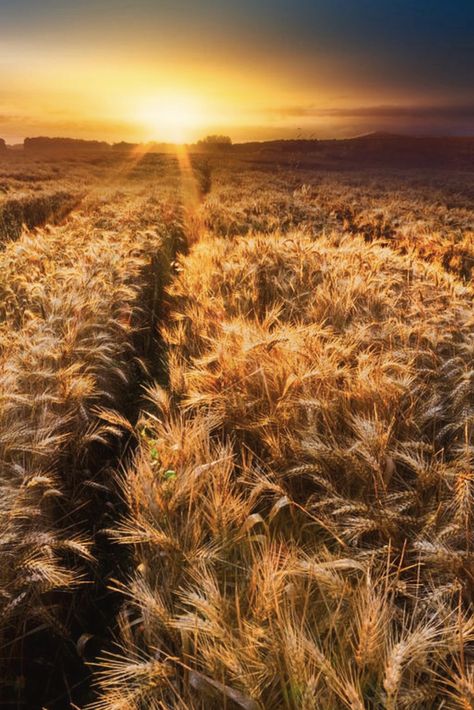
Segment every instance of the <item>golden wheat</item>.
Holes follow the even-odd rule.
[[[122,663],[128,668],[140,657],[133,682],[106,666],[101,674],[102,697],[93,707],[224,707],[350,708],[422,706],[428,697],[433,707],[451,695],[446,682],[453,684],[457,666],[468,662],[473,617],[469,601],[472,539],[467,520],[470,492],[472,389],[468,384],[472,353],[472,312],[468,289],[441,270],[353,236],[331,235],[314,240],[304,232],[249,236],[231,241],[206,236],[183,261],[171,290],[172,322],[161,328],[169,349],[169,395],[156,385],[148,391],[153,407],[139,425],[141,444],[135,463],[121,479],[130,514],[110,534],[135,549],[136,571],[127,587],[128,601],[122,623]],[[140,693],[130,696],[130,686],[140,685]],[[156,677],[152,659],[160,663]]]

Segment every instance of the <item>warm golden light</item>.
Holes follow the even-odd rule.
[[[182,95],[158,96],[138,101],[134,116],[136,123],[142,125],[148,139],[167,142],[182,143],[193,140],[206,124],[206,116],[202,106],[196,97]]]

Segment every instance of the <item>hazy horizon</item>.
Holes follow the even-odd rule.
[[[382,134],[410,138],[437,138],[441,139],[458,138],[474,139],[474,129],[470,132],[455,133],[443,132],[421,132],[400,130],[392,131],[377,128],[359,133],[352,133],[345,135],[329,135],[322,137],[314,134],[306,135],[300,133],[285,135],[276,135],[272,137],[235,140],[230,136],[234,145],[241,145],[254,142],[268,142],[292,140],[314,141],[348,140],[378,134]],[[88,140],[113,145],[121,142],[142,145],[152,144],[173,146],[181,144],[179,142],[154,139],[146,141],[129,141],[125,138],[119,136],[111,140],[103,136],[94,136],[89,138],[65,133],[64,135],[42,134],[13,137],[11,140],[7,140],[0,134],[0,139],[4,138],[8,147],[22,146],[25,140],[35,138],[44,138],[52,140],[66,139],[71,140]],[[210,134],[203,134],[192,141],[183,142],[182,144],[194,145],[205,138]]]

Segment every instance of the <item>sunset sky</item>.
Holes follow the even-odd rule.
[[[343,137],[378,130],[474,136],[474,0],[238,0],[74,0],[0,0],[0,136],[13,143],[31,135],[70,136],[111,140],[193,140],[211,132],[225,132],[236,141],[282,137]]]

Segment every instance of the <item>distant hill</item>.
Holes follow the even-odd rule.
[[[5,140],[0,138],[0,154],[3,153],[7,152],[7,148]]]
[[[60,138],[36,137],[34,138],[26,138],[24,142],[24,149],[26,153],[58,155],[67,155],[86,154],[110,151],[111,147],[106,141],[84,140],[69,138]]]
[[[347,139],[314,140],[277,140],[241,143],[226,146],[226,151],[215,151],[225,160],[232,156],[267,162],[274,161],[324,169],[352,168],[368,166],[377,167],[420,167],[424,168],[439,167],[474,169],[474,137],[420,137],[378,132]],[[64,158],[72,157],[125,155],[135,151],[146,153],[175,153],[175,145],[164,143],[137,144],[124,142],[112,144],[102,141],[67,138],[32,137],[24,139],[24,154]],[[191,153],[203,153],[202,143],[187,145]],[[0,152],[4,153],[7,149],[4,141],[0,139]]]
[[[303,161],[315,160],[322,166],[362,165],[404,167],[470,167],[474,170],[474,137],[418,137],[378,132],[348,139],[318,140],[281,140],[240,144],[234,145],[234,151],[241,153],[258,153],[262,159],[275,159],[277,155],[284,156]]]

